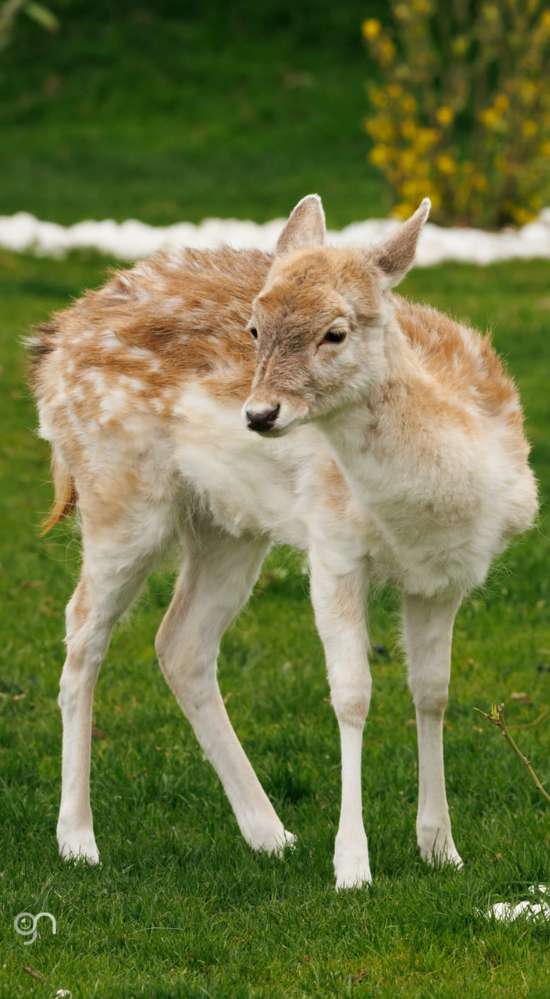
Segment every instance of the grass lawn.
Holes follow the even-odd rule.
[[[0,215],[22,210],[66,224],[86,218],[136,218],[156,224],[214,216],[249,218],[260,221],[287,214],[293,204],[307,191],[321,190],[326,200],[329,223],[335,226],[388,211],[391,201],[380,175],[367,161],[369,142],[361,124],[367,108],[365,86],[370,71],[359,29],[364,16],[385,15],[382,0],[352,0],[341,6],[325,0],[263,0],[255,5],[246,0],[178,3],[167,0],[146,4],[52,0],[51,7],[59,12],[61,28],[52,36],[21,18],[13,44],[0,60],[0,131],[4,153],[0,167]]]
[[[422,865],[415,850],[416,766],[415,726],[398,643],[397,599],[389,590],[375,595],[370,611],[372,641],[388,650],[373,655],[375,687],[364,752],[365,811],[375,883],[371,889],[336,895],[333,889],[331,855],[338,814],[339,762],[337,733],[300,561],[285,550],[271,556],[249,605],[223,641],[221,682],[235,726],[287,827],[299,835],[298,847],[282,861],[253,855],[243,843],[218,782],[203,758],[154,661],[153,634],[170,597],[171,572],[155,574],[130,623],[117,631],[96,696],[92,786],[97,838],[103,862],[99,869],[66,867],[57,859],[54,834],[58,799],[60,728],[56,699],[62,649],[63,609],[74,584],[79,544],[69,525],[38,541],[37,526],[50,501],[46,446],[33,435],[35,416],[24,382],[24,361],[17,339],[29,325],[103,277],[106,261],[83,254],[58,262],[1,254],[0,261],[1,426],[2,430],[0,741],[0,996],[52,998],[58,988],[70,989],[73,997],[253,997],[352,996],[356,997],[548,997],[550,990],[550,935],[543,926],[487,924],[475,912],[497,899],[520,899],[530,883],[550,880],[550,811],[502,740],[473,711],[495,700],[507,701],[510,723],[529,726],[550,702],[549,516],[502,559],[486,588],[468,601],[457,618],[452,695],[446,730],[448,789],[456,842],[466,864],[464,872],[435,872]],[[548,362],[548,263],[516,262],[484,269],[455,265],[414,272],[403,291],[494,329],[495,340],[521,386],[543,499],[550,493]],[[550,720],[513,731],[542,776],[550,782]],[[42,923],[43,935],[30,947],[13,930],[14,915],[45,910],[57,917],[57,936]],[[39,191],[30,190],[26,204],[46,214]],[[67,217],[76,212],[68,188]]]

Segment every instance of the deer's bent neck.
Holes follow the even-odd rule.
[[[374,348],[369,383],[362,394],[350,404],[320,421],[319,426],[332,447],[347,477],[352,481],[357,477],[369,453],[376,452],[380,457],[386,448],[389,454],[398,443],[401,448],[408,433],[403,411],[409,397],[412,384],[423,378],[423,373],[395,317],[391,315],[378,343]]]

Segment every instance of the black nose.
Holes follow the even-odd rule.
[[[278,403],[275,407],[258,411],[248,410],[246,412],[247,425],[249,429],[257,432],[268,431],[272,429],[276,421],[280,411],[280,406]]]

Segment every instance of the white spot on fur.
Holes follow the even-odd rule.
[[[521,410],[518,399],[516,398],[512,398],[503,405],[500,410],[500,415],[504,417],[519,413]]]
[[[122,374],[119,377],[119,381],[121,385],[124,385],[136,391],[141,391],[145,388],[144,384],[140,379]]]
[[[110,329],[106,329],[102,335],[101,341],[104,349],[109,350],[113,350],[119,348],[121,345],[119,340],[114,331]]]
[[[162,307],[162,312],[168,315],[171,315],[178,312],[181,312],[183,308],[183,302],[180,296],[174,296],[168,298],[163,302]]]
[[[132,284],[127,274],[123,273],[119,273],[112,284],[108,285],[105,290],[109,295],[111,297],[122,300],[126,300],[130,297],[132,290]]]
[[[126,348],[126,353],[129,358],[133,358],[137,360],[151,361],[154,356],[151,351],[144,348],[138,346],[132,345]]]
[[[103,396],[100,401],[100,411],[99,422],[103,425],[113,419],[120,417],[123,411],[127,410],[129,401],[127,393],[122,388],[110,389],[109,393]]]
[[[182,250],[180,251],[174,251],[166,255],[163,261],[163,265],[170,271],[177,271],[181,269],[186,251]]]
[[[54,432],[51,420],[49,418],[49,414],[42,405],[39,409],[39,417],[38,436],[46,441],[51,442],[54,440]]]
[[[82,378],[89,382],[98,395],[103,396],[106,389],[106,379],[102,372],[95,368],[90,368],[82,373]]]

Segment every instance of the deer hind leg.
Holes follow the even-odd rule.
[[[80,580],[66,610],[66,658],[61,677],[59,699],[63,722],[62,789],[57,834],[60,855],[66,860],[81,858],[92,864],[100,862],[94,835],[89,786],[90,778],[91,733],[93,698],[97,676],[107,649],[113,626],[130,605],[151,568],[158,550],[155,545],[147,544],[146,533],[130,538],[121,527],[115,524],[92,539],[84,518],[83,525],[84,554]]]
[[[244,838],[253,849],[278,853],[295,839],[284,828],[263,789],[231,725],[217,682],[217,657],[221,637],[246,600],[257,578],[268,545],[262,540],[241,540],[206,528],[200,537],[189,540],[184,565],[171,603],[156,637],[156,648],[162,671],[180,706],[186,715],[204,752],[220,778]]]
[[[454,620],[460,601],[458,597],[442,602],[415,596],[404,596],[404,635],[408,661],[409,683],[416,709],[419,765],[419,793],[417,823],[417,840],[422,857],[432,863],[448,863],[461,868],[462,861],[453,841],[445,787],[443,740],[443,721],[447,704],[450,675],[452,634]]]

